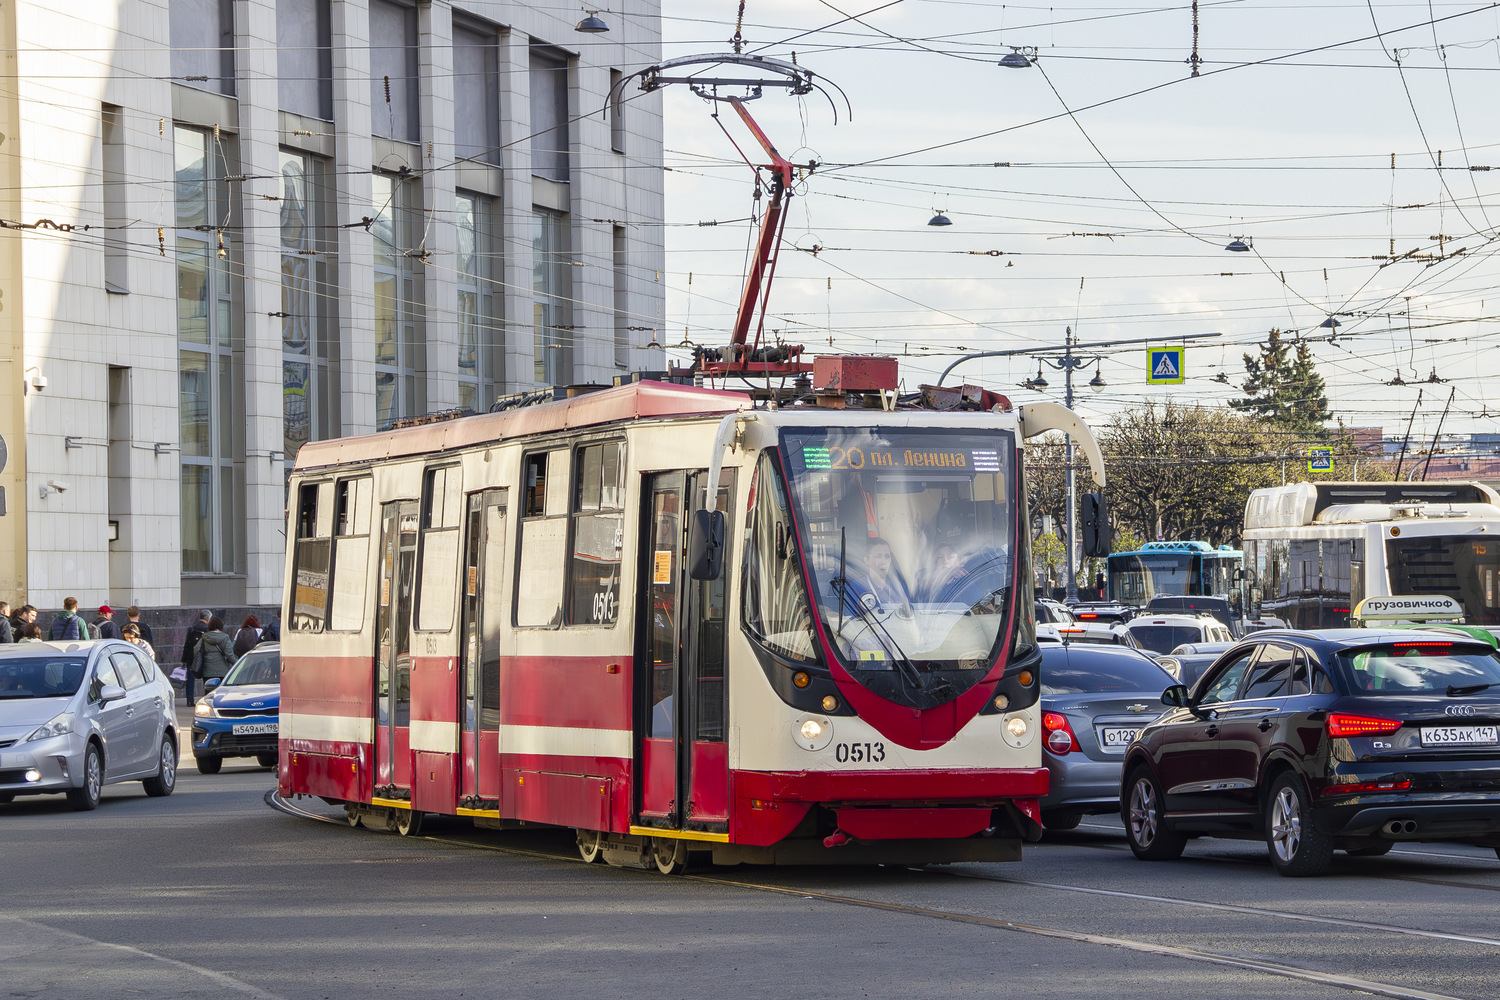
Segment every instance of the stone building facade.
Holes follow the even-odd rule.
[[[454,408],[485,409],[498,397],[551,384],[606,383],[625,371],[658,368],[664,298],[661,98],[637,93],[610,112],[603,106],[612,81],[660,59],[659,4],[642,0],[613,4],[603,35],[574,30],[586,10],[494,0],[110,0],[86,4],[15,0],[0,7],[0,381],[0,435],[7,445],[0,536],[0,597],[50,608],[71,594],[85,607],[262,607],[281,601],[286,473],[301,442],[376,430],[399,418]]]

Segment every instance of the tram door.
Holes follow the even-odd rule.
[[[729,568],[716,581],[693,581],[685,573],[686,515],[703,489],[704,473],[673,472],[648,476],[642,496],[646,499],[642,541],[636,682],[636,733],[637,812],[641,826],[723,832],[728,823],[727,692],[725,680],[725,597]],[[727,513],[734,474],[727,470],[721,479],[717,505]]]
[[[506,577],[505,547],[508,491],[499,488],[469,495],[465,542],[463,617],[463,674],[461,679],[462,773],[459,804],[467,808],[498,808],[499,791],[500,655],[500,634],[503,623],[502,582]]]
[[[391,797],[394,790],[411,788],[411,769],[408,737],[411,705],[410,658],[411,619],[419,505],[415,500],[383,503],[380,566],[376,628],[376,765],[374,773],[375,797]]]

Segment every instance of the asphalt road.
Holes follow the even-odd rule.
[[[1021,864],[936,868],[700,869],[679,877],[580,863],[568,834],[549,831],[480,832],[457,820],[408,839],[272,809],[270,771],[229,762],[220,776],[199,776],[189,761],[171,798],[147,799],[137,784],[107,787],[99,811],[71,813],[59,796],[0,804],[0,996],[63,998],[649,997],[654,998],[956,997],[1247,998],[1386,996],[1500,997],[1500,861],[1490,852],[1448,845],[1418,845],[1378,859],[1339,859],[1328,877],[1297,881],[1274,875],[1260,846],[1201,839],[1179,863],[1145,864],[1129,855],[1116,822],[1091,818],[1080,830],[1029,848]],[[340,816],[318,801],[292,803],[314,815]]]

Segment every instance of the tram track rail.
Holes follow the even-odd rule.
[[[1403,1000],[1471,1000],[1455,995],[1264,959],[1189,947],[1018,922],[974,914],[801,888],[771,885],[756,881],[691,872],[678,877],[703,883],[1000,930],[1230,968]],[[974,880],[1235,914],[1250,917],[1335,926],[1354,931],[1415,937],[1500,949],[1500,939],[1400,925],[1275,910],[1254,906],[1179,899],[1140,893],[943,869],[907,868],[911,872],[941,878]],[[420,834],[407,839],[553,861],[576,861],[572,853],[552,852]],[[270,807],[286,814],[342,827],[346,821],[300,808],[270,790],[264,798]],[[1428,880],[1412,879],[1450,885],[1447,880]],[[1209,859],[1236,862],[1233,858]]]

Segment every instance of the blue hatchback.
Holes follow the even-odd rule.
[[[192,744],[198,770],[205,774],[219,773],[225,757],[255,757],[262,767],[276,768],[278,759],[280,679],[279,644],[269,643],[255,647],[239,659],[220,684],[214,686],[196,703],[192,734]]]

